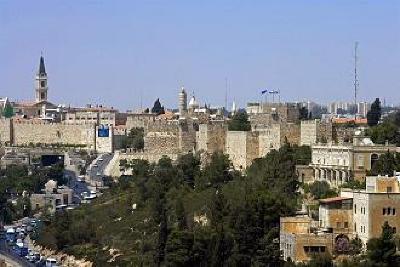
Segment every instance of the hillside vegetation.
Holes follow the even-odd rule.
[[[103,196],[92,203],[75,210],[57,214],[44,228],[37,241],[44,246],[91,260],[97,266],[277,266],[282,265],[279,250],[279,217],[293,214],[298,205],[298,185],[295,167],[299,148],[285,145],[278,151],[273,151],[263,158],[257,159],[244,176],[231,169],[227,155],[218,153],[213,154],[208,165],[200,171],[200,160],[191,154],[181,156],[174,165],[169,158],[163,158],[156,164],[150,164],[146,161],[136,160],[129,163],[133,169],[133,176],[122,176],[118,183],[105,192]]]

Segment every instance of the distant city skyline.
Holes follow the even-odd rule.
[[[251,2],[233,1],[171,1],[62,1],[0,1],[0,97],[8,97],[13,100],[34,100],[34,78],[39,66],[39,59],[42,51],[46,62],[46,68],[49,78],[49,101],[81,106],[88,103],[112,106],[121,110],[137,110],[142,102],[144,107],[151,107],[156,98],[160,98],[162,104],[169,108],[178,107],[178,96],[181,86],[185,86],[190,97],[193,91],[201,104],[207,103],[216,106],[224,106],[226,82],[228,80],[228,110],[234,101],[243,108],[247,102],[264,100],[261,91],[265,89],[281,90],[281,101],[312,101],[325,104],[336,101],[353,102],[353,52],[355,40],[359,42],[359,78],[360,82],[359,101],[372,102],[377,96],[389,104],[400,104],[400,94],[400,1],[342,1],[323,2],[315,0],[307,1],[255,1]]]

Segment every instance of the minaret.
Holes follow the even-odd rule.
[[[179,94],[179,114],[182,115],[186,113],[187,111],[187,94],[183,86],[181,89],[181,92]]]
[[[35,99],[37,103],[43,101],[47,101],[48,92],[47,75],[45,68],[44,59],[42,55],[40,58],[40,63],[38,73],[36,74],[35,83]]]

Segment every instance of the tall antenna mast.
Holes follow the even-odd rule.
[[[358,109],[357,105],[357,101],[358,87],[359,85],[357,68],[358,58],[357,52],[358,48],[358,42],[355,42],[354,53],[354,95],[355,113],[355,121],[356,123]]]

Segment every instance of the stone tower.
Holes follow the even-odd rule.
[[[44,59],[42,55],[40,58],[40,63],[38,73],[36,74],[35,83],[35,98],[36,102],[38,102],[47,101],[48,93],[47,74],[45,68]]]
[[[181,89],[181,92],[179,94],[179,112],[181,116],[187,112],[187,94],[183,86]]]

